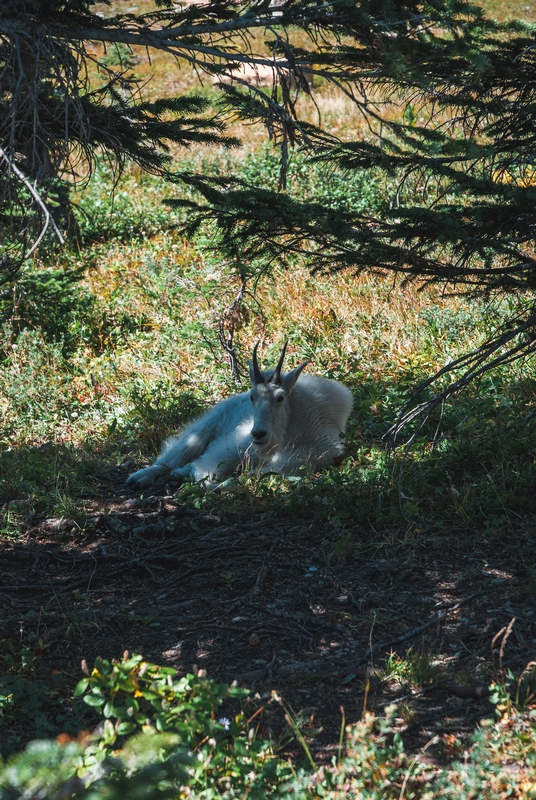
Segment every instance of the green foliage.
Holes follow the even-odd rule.
[[[253,502],[279,513],[313,514],[333,525],[334,546],[351,554],[354,544],[345,519],[374,525],[382,538],[400,527],[399,488],[411,499],[403,503],[403,525],[440,534],[472,524],[494,531],[532,511],[534,464],[530,434],[534,420],[534,378],[531,366],[506,368],[433,415],[412,450],[387,457],[381,439],[417,383],[472,342],[493,330],[497,311],[475,301],[447,304],[437,299],[403,319],[388,307],[390,287],[375,282],[346,285],[348,311],[343,311],[344,326],[334,322],[314,305],[342,302],[327,280],[310,278],[305,291],[313,298],[304,311],[278,318],[277,283],[284,278],[280,272],[258,284],[258,297],[246,295],[235,340],[243,364],[264,322],[264,307],[269,309],[267,334],[273,340],[290,335],[298,360],[312,359],[315,371],[350,384],[355,400],[346,458],[340,467],[293,482],[274,476],[244,475],[229,492],[223,503]],[[21,331],[11,321],[3,329],[0,396],[3,412],[0,491],[3,500],[20,500],[52,510],[98,490],[109,463],[119,464],[141,448],[145,457],[152,457],[164,439],[215,400],[234,390],[218,339],[218,323],[234,300],[236,283],[215,256],[205,263],[171,232],[140,242],[110,240],[87,251],[89,271],[83,283],[67,282],[69,294],[53,279],[50,297],[65,311],[63,332],[60,314],[40,317],[39,301],[26,298],[28,322]],[[26,511],[13,507],[2,512],[6,534],[13,536]],[[183,487],[180,499],[197,506],[210,501],[198,487]],[[140,203],[128,176],[124,202],[135,208]],[[78,263],[69,256],[65,267],[82,277]],[[149,210],[160,205],[156,185]],[[432,447],[429,442],[440,424],[440,437]],[[399,338],[412,343],[398,351]],[[63,275],[62,269],[50,269],[50,275]]]
[[[0,766],[0,798],[8,800],[30,795],[55,800],[136,800],[143,797],[168,798],[202,798],[267,797],[326,798],[332,800],[352,796],[381,800],[403,796],[424,800],[453,796],[467,798],[485,797],[492,800],[508,797],[533,798],[536,785],[536,720],[533,709],[520,714],[511,708],[499,723],[483,719],[465,750],[463,763],[453,761],[448,768],[433,769],[407,754],[400,734],[396,732],[396,706],[387,707],[384,718],[365,713],[362,721],[346,728],[346,741],[330,764],[317,769],[312,761],[308,768],[292,766],[274,751],[270,742],[259,739],[242,714],[218,718],[218,709],[244,698],[246,691],[211,682],[201,674],[177,677],[175,670],[144,662],[140,655],[113,662],[98,659],[91,674],[79,682],[74,692],[103,717],[101,723],[92,735],[83,734],[74,740],[64,734],[55,741],[33,741],[25,749]],[[513,760],[518,765],[516,771],[508,768]],[[435,742],[436,752],[441,756],[442,748]],[[295,724],[290,726],[296,735],[300,734]],[[449,743],[451,753],[457,747]]]
[[[137,800],[149,796],[163,800],[177,796],[178,785],[183,782],[186,775],[184,766],[189,760],[184,751],[175,748],[171,756],[167,754],[176,744],[173,736],[133,737],[117,755],[102,762],[97,776],[90,780],[79,767],[83,756],[83,748],[75,742],[39,741],[32,742],[25,751],[8,764],[0,781],[0,796],[6,800],[17,799],[22,791],[54,800],[65,798],[76,798],[82,800]],[[84,779],[78,778],[76,772],[82,772]],[[169,756],[162,760],[164,754]]]
[[[162,202],[171,190],[158,177],[142,173],[138,168],[128,170],[121,184],[117,185],[112,168],[106,162],[100,161],[96,165],[91,180],[78,197],[76,211],[81,245],[110,240],[123,241],[142,239],[177,226],[179,218],[166,209]]]
[[[431,654],[422,650],[410,648],[406,653],[404,657],[399,656],[395,653],[391,653],[385,665],[384,680],[391,681],[405,685],[421,688],[432,683],[438,674],[438,668],[431,663]]]
[[[32,678],[27,664],[34,658],[32,650],[26,646],[20,649],[20,669],[24,670],[22,674],[13,673],[0,676],[0,709],[3,725],[25,726],[26,730],[31,732],[32,737],[41,738],[52,735],[59,730],[75,733],[79,730],[80,721],[75,714],[69,713],[64,700],[60,694],[60,680],[55,680],[53,688],[42,680]],[[15,752],[20,748],[21,738],[16,736],[2,743],[1,752],[5,755]],[[2,645],[8,658],[9,654],[9,642],[3,640]],[[7,659],[3,659],[3,669]]]
[[[1,796],[6,799],[17,798],[28,788],[30,795],[46,791],[48,796],[53,798],[70,795],[65,792],[65,785],[70,786],[72,797],[76,786],[73,780],[75,769],[75,761],[79,757],[80,749],[75,742],[62,746],[56,741],[34,741],[25,751],[4,768],[0,783]]]
[[[338,764],[323,769],[313,777],[301,775],[289,785],[293,797],[308,798],[322,797],[331,800],[338,800],[348,796],[365,797],[377,800],[405,797],[426,800],[448,797],[495,800],[506,797],[531,798],[536,793],[534,751],[536,728],[534,713],[509,717],[506,727],[484,719],[473,735],[471,744],[464,752],[464,761],[455,761],[447,768],[431,771],[416,759],[409,760],[398,737],[389,737],[391,722],[389,717],[396,709],[387,709],[386,720],[376,719],[370,714],[360,723],[348,729],[347,754]],[[512,762],[520,766],[519,770],[508,768]]]
[[[290,156],[286,176],[286,192],[305,201],[321,202],[331,209],[375,213],[387,207],[389,194],[393,190],[380,170],[355,170],[350,173],[341,172],[323,163],[311,160],[307,151],[295,149]],[[247,156],[238,167],[237,173],[240,180],[251,186],[261,186],[273,191],[277,191],[281,164],[280,151],[272,145],[262,147]]]
[[[88,2],[71,3],[54,2],[45,9],[40,2],[11,4],[4,12],[4,1],[0,10],[0,63],[2,79],[0,128],[0,282],[11,279],[33,252],[49,223],[47,204],[61,224],[67,220],[67,230],[71,232],[69,206],[58,210],[58,176],[68,170],[77,181],[83,173],[90,173],[100,154],[105,153],[114,171],[119,174],[128,161],[133,161],[146,171],[171,177],[170,143],[186,146],[195,143],[235,145],[236,139],[224,135],[224,121],[209,111],[207,99],[197,94],[142,100],[137,79],[129,70],[135,62],[126,44],[112,35],[111,49],[100,58],[86,51],[80,31],[86,28],[90,38],[99,38],[111,19],[122,30],[133,23],[120,14],[102,18]],[[161,13],[140,16],[142,27],[161,22]],[[178,24],[187,20],[190,14],[181,12],[168,15]]]
[[[287,764],[275,757],[270,742],[255,740],[255,728],[250,728],[244,715],[236,712],[229,719],[217,715],[222,703],[231,708],[248,693],[244,690],[210,681],[201,673],[178,678],[175,670],[144,662],[141,656],[133,656],[116,663],[98,659],[91,675],[78,683],[73,695],[82,697],[90,708],[102,715],[102,723],[92,736],[76,743],[63,736],[64,743],[34,742],[21,754],[13,758],[0,773],[0,798],[18,797],[17,790],[46,791],[46,797],[115,798],[138,798],[150,791],[152,797],[175,797],[181,785],[188,784],[193,795],[206,798],[224,796],[262,798],[281,780],[290,774]]]
[[[294,478],[243,473],[217,500],[193,484],[178,491],[179,503],[311,519],[323,530],[322,552],[328,564],[385,552],[400,560],[400,570],[384,579],[385,591],[397,590],[412,557],[463,545],[465,536],[499,543],[503,555],[533,553],[535,376],[533,365],[507,364],[492,377],[481,376],[459,401],[435,409],[409,449],[386,454],[381,438],[419,381],[482,342],[515,330],[514,345],[532,344],[533,216],[534,32],[520,24],[500,29],[477,8],[457,0],[434,3],[290,3],[279,18],[262,19],[265,8],[244,4],[174,5],[163,1],[152,13],[97,16],[89,3],[60,1],[0,8],[0,62],[2,66],[0,145],[39,188],[61,229],[70,230],[79,252],[58,256],[45,237],[46,261],[6,284],[1,298],[0,461],[1,533],[17,539],[26,514],[74,515],[81,499],[111,489],[108,467],[152,457],[165,437],[208,404],[235,390],[220,343],[232,340],[242,367],[254,341],[262,337],[274,353],[278,339],[290,338],[296,358],[313,360],[314,370],[350,384],[356,398],[345,459],[337,468]],[[101,663],[78,687],[72,714],[60,692],[32,673],[39,641],[3,641],[2,714],[41,737],[100,723],[92,737],[33,743],[1,769],[0,798],[27,796],[100,798],[258,796],[409,798],[534,796],[534,671],[497,678],[491,697],[501,721],[482,725],[462,764],[424,778],[421,766],[404,752],[391,711],[385,720],[367,717],[348,733],[347,755],[316,773],[290,767],[236,710],[241,694],[198,675],[182,677],[137,658]],[[264,121],[283,149],[264,148],[242,159],[227,153],[170,161],[170,144],[232,143],[204,96],[142,102],[130,71],[136,60],[120,36],[162,38],[169,29],[209,73],[219,72],[247,40],[253,19],[277,35],[268,50],[299,66],[309,64],[342,83],[372,126],[367,133],[342,124],[336,135],[296,119],[302,108],[287,85],[268,92],[229,87],[222,96],[243,121]],[[383,296],[399,291],[392,283],[341,276],[339,290],[301,270],[304,264],[318,273],[369,269],[526,295],[526,302],[447,302],[437,294],[407,292],[402,301],[409,312],[379,310]],[[24,180],[15,178],[4,159],[0,187],[0,271],[17,271],[45,221]],[[387,663],[387,679],[426,686],[435,674],[427,653],[412,651]],[[209,221],[204,240],[181,238],[177,226],[185,218],[161,205],[177,192],[175,167],[185,177],[180,202]],[[74,170],[94,169],[92,179],[79,197],[78,230],[54,173],[70,159]],[[99,56],[101,73],[86,82],[79,32],[85,28],[115,43]],[[401,99],[381,120],[382,99]],[[221,64],[201,55],[209,39]],[[116,181],[128,158],[137,164]],[[27,116],[38,92],[37,117]],[[292,282],[279,264],[298,271]],[[294,46],[297,22],[305,39]],[[232,588],[233,572],[219,575]],[[289,156],[289,143],[305,145]],[[197,190],[207,202],[196,208]],[[363,87],[373,102],[361,103]],[[428,384],[419,399],[433,396]],[[518,771],[503,769],[516,759]]]
[[[72,700],[69,689],[65,684],[65,675],[56,671],[45,680],[37,675],[41,655],[48,646],[41,636],[22,627],[17,636],[0,639],[0,720],[3,732],[9,730],[11,735],[0,737],[0,757],[18,752],[29,738],[43,738],[61,733],[76,734],[83,725],[84,707],[81,701]]]
[[[262,253],[262,244],[268,245],[265,258],[289,258],[307,247],[309,264],[313,270],[380,269],[481,290],[498,288],[507,292],[534,289],[534,263],[530,252],[535,232],[525,210],[533,204],[532,115],[536,63],[530,27],[517,23],[500,28],[474,6],[448,3],[421,11],[437,21],[415,44],[411,23],[406,33],[381,42],[374,54],[382,63],[380,81],[400,91],[399,116],[375,118],[374,106],[359,106],[377,136],[329,140],[328,136],[309,143],[308,169],[323,161],[339,179],[351,182],[365,171],[381,182],[391,175],[388,196],[381,209],[340,205],[336,216],[328,197],[313,199],[306,194],[293,202],[275,187],[256,180],[246,188],[235,182],[232,193],[219,191],[217,185],[199,177],[194,180],[209,204],[201,210],[215,221],[227,246],[235,252]],[[349,62],[359,69],[366,55],[361,49],[343,48]],[[512,105],[512,96],[518,97],[521,105]]]
[[[4,322],[8,319],[12,321],[14,338],[21,331],[27,328],[39,328],[46,341],[60,341],[67,350],[73,347],[73,333],[87,322],[93,308],[94,300],[90,294],[79,286],[84,271],[79,266],[74,268],[58,269],[50,268],[30,269],[17,276],[16,282],[5,284],[0,296],[0,320]]]
[[[194,753],[189,770],[189,785],[195,790],[209,797],[224,793],[227,797],[241,796],[246,788],[251,797],[262,797],[277,776],[281,776],[281,769],[268,742],[254,741],[244,716],[240,713],[229,720],[218,719],[217,712],[222,703],[245,697],[247,691],[210,681],[202,674],[177,677],[176,670],[147,663],[139,656],[133,656],[118,663],[99,660],[89,677],[79,682],[74,692],[75,696],[84,695],[84,702],[101,712],[105,720],[99,740],[85,749],[83,761],[85,770],[93,770],[114,752],[120,737],[129,736],[139,731],[147,733],[175,734],[174,742]]]

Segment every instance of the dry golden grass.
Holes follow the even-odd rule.
[[[132,70],[127,70],[127,74],[132,74],[139,82],[140,93],[143,98],[156,97],[170,97],[182,94],[200,93],[209,97],[216,105],[221,95],[210,75],[192,69],[186,62],[182,62],[169,53],[137,47],[132,47],[132,54],[137,62]],[[296,107],[299,117],[306,121],[316,123],[322,122],[332,134],[349,136],[367,134],[367,126],[358,109],[351,99],[322,81],[314,90],[311,98],[302,92],[297,100]],[[240,121],[231,120],[229,134],[240,139],[248,150],[257,149],[266,139],[266,130],[258,125],[245,124]],[[114,13],[143,13],[154,9],[154,4],[148,0],[141,0],[134,6],[126,0],[115,0],[110,8],[98,3],[96,9],[105,16]],[[273,38],[272,32],[254,31],[248,37],[252,52],[260,56],[272,58],[273,54],[266,46],[265,41]],[[292,30],[288,34],[294,46],[310,48],[314,45],[304,31]],[[114,49],[94,43],[88,46],[91,53],[97,58],[104,54],[113,59]],[[172,148],[173,155],[179,155],[184,151],[179,148]],[[203,147],[194,145],[190,150],[199,151]],[[94,72],[93,80],[99,81],[98,73]]]
[[[236,343],[246,358],[259,338],[264,359],[270,362],[283,340],[290,339],[289,365],[307,357],[313,371],[344,375],[353,383],[352,370],[372,378],[394,376],[411,367],[429,371],[440,367],[454,346],[451,342],[434,341],[434,351],[426,347],[426,333],[420,313],[432,306],[440,312],[459,309],[465,303],[461,299],[442,296],[437,288],[427,288],[422,291],[379,277],[356,277],[349,273],[312,277],[303,267],[288,271],[280,270],[259,280],[254,297],[248,295],[234,319]],[[224,268],[205,263],[202,256],[183,240],[167,234],[152,238],[147,244],[119,245],[103,247],[87,277],[87,285],[110,315],[127,306],[130,315],[140,321],[138,329],[110,354],[108,341],[103,341],[101,354],[89,348],[78,356],[85,376],[93,374],[107,400],[119,403],[125,386],[142,380],[149,388],[159,382],[182,388],[189,386],[214,399],[236,390],[224,366],[223,350],[215,353],[221,369],[214,371],[215,363],[184,334],[178,340],[175,356],[168,351],[170,340],[196,325],[213,332],[226,316],[239,289],[239,281]],[[166,265],[154,273],[147,266],[148,262]],[[81,377],[79,392],[88,380]]]
[[[336,276],[313,277],[304,269],[293,269],[292,272],[278,272],[273,281],[267,281],[259,288],[258,297],[264,313],[270,321],[270,341],[281,341],[289,330],[295,331],[305,347],[319,347],[322,342],[329,342],[334,351],[332,357],[345,353],[348,358],[370,365],[371,373],[387,374],[417,355],[422,349],[419,333],[420,313],[432,304],[439,308],[458,308],[462,302],[459,298],[442,297],[438,289],[428,288],[419,293],[414,285],[404,286],[389,279],[377,277],[356,277],[350,273],[342,273]]]
[[[217,105],[220,94],[210,76],[194,70],[186,62],[182,62],[169,53],[134,47],[132,52],[137,62],[131,71],[138,81],[140,94],[143,99],[200,93],[207,96]],[[335,88],[322,81],[313,90],[311,98],[302,93],[295,106],[300,118],[308,122],[321,125],[332,134],[344,139],[367,138],[371,135],[369,125],[354,102]],[[503,2],[496,0],[481,0],[480,4],[490,16],[502,21],[517,18],[536,23],[536,7],[525,0],[510,0]],[[242,155],[254,151],[266,141],[267,133],[263,126],[248,124],[235,120],[230,120],[228,133],[242,141]],[[96,5],[96,10],[106,16],[117,13],[146,13],[155,9],[153,0],[140,0],[134,4],[126,0],[114,0],[111,7],[101,4]],[[265,45],[265,40],[274,37],[270,32],[254,31],[249,38],[253,52],[266,56],[272,55]],[[289,33],[291,41],[298,46],[311,47],[311,41],[304,32],[294,30]],[[382,103],[381,115],[387,119],[392,119],[401,114],[395,103]],[[194,158],[206,155],[209,151],[206,146],[193,144],[187,150]],[[101,56],[106,50],[100,44],[91,44],[88,49],[97,57]],[[173,156],[180,158],[184,156],[184,148],[172,145],[170,151]],[[106,51],[109,56],[113,57],[113,48]],[[100,80],[96,72],[93,79]]]

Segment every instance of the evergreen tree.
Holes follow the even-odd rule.
[[[533,348],[536,308],[531,299],[535,281],[536,39],[534,29],[520,22],[499,26],[466,0],[286,0],[273,8],[268,0],[216,0],[189,5],[159,0],[151,13],[96,13],[89,0],[0,0],[0,188],[1,264],[5,276],[14,272],[39,241],[48,221],[47,198],[56,177],[84,161],[89,170],[103,151],[120,170],[127,160],[175,180],[168,150],[170,141],[187,145],[194,141],[234,143],[225,133],[225,120],[236,117],[265,124],[282,149],[280,188],[272,191],[233,180],[183,174],[182,179],[199,190],[207,202],[194,205],[197,220],[212,219],[220,245],[239,265],[276,259],[288,263],[297,252],[314,271],[371,270],[453,286],[466,292],[511,293],[519,301],[514,316],[496,338],[455,366],[466,369],[447,393],[488,365],[527,354]],[[222,106],[214,112],[199,95],[144,102],[126,72],[113,70],[101,59],[102,86],[89,86],[87,42],[164,50],[210,76],[235,74],[233,85],[222,85]],[[310,159],[345,173],[367,168],[397,176],[400,190],[381,215],[341,208],[317,199],[295,198],[284,191],[289,145],[304,146]],[[353,101],[368,122],[372,136],[342,142],[318,125],[299,120],[296,100],[313,74],[330,82]],[[272,68],[275,78],[271,93],[263,90],[237,70],[243,66]],[[387,103],[401,109],[399,116],[382,113]]]
[[[347,175],[356,170],[374,170],[395,177],[396,193],[380,214],[338,206],[316,199],[309,201],[235,181],[207,180],[199,176],[185,176],[204,196],[207,202],[196,206],[198,224],[201,215],[213,221],[219,234],[218,245],[240,264],[249,261],[292,263],[293,256],[305,258],[312,271],[332,273],[346,269],[399,275],[405,280],[442,284],[454,291],[481,296],[511,298],[509,314],[498,318],[496,333],[482,346],[449,365],[419,387],[391,432],[395,436],[408,422],[420,416],[422,422],[444,399],[490,369],[533,354],[536,347],[536,247],[536,28],[522,22],[499,25],[486,18],[480,8],[461,2],[416,5],[412,11],[398,7],[403,19],[384,14],[378,22],[372,47],[359,42],[325,47],[323,53],[341,61],[337,80],[361,105],[374,136],[349,141],[331,140],[318,130],[308,158]],[[415,397],[432,382],[454,372],[453,380],[430,401],[415,405]],[[401,113],[394,120],[377,109],[380,89],[386,102],[394,99]],[[362,76],[363,60],[370,57],[368,80]]]

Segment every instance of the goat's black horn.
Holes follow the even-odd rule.
[[[255,384],[260,384],[264,383],[264,379],[260,371],[258,362],[257,357],[257,350],[259,345],[258,341],[253,350],[252,360],[254,375]]]
[[[284,345],[277,365],[271,380],[271,382],[278,385],[281,381],[281,371],[286,352],[288,341]]]

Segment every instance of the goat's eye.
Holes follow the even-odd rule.
[[[277,402],[283,402],[284,398],[284,394],[283,396],[282,394],[277,396]]]
[[[253,404],[255,401],[255,399],[253,395],[250,395],[250,399]]]

